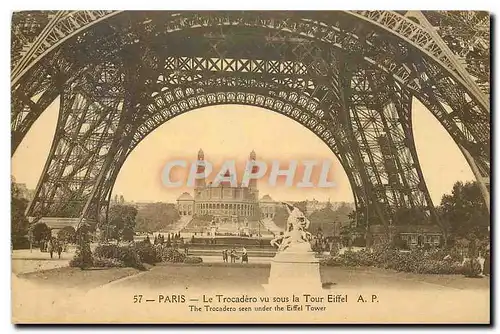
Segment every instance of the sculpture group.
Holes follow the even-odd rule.
[[[285,232],[271,241],[271,245],[278,247],[277,253],[271,262],[271,267],[268,284],[264,285],[265,289],[269,291],[294,291],[304,286],[308,286],[311,289],[321,291],[322,287],[321,278],[319,268],[319,261],[312,250],[310,242],[312,238],[311,233],[307,231],[310,225],[310,222],[302,211],[298,208],[287,203],[283,203],[289,214]]]
[[[289,215],[285,232],[281,235],[271,240],[271,245],[278,247],[278,252],[290,251],[311,251],[310,241],[312,237],[311,233],[306,230],[310,227],[310,222],[301,210],[287,203],[283,203],[287,210]]]

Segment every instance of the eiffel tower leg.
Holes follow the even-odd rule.
[[[27,209],[27,216],[81,217],[85,215],[85,206],[87,201],[92,195],[102,169],[106,167],[105,162],[117,131],[123,109],[124,99],[122,78],[119,68],[113,64],[107,63],[96,67],[93,71],[89,71],[76,82],[65,86],[61,96],[60,113],[54,139],[49,156],[36,189],[34,198]]]

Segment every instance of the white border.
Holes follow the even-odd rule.
[[[401,9],[452,10],[483,10],[490,11],[493,15],[498,14],[499,1],[491,0],[451,1],[422,0],[411,3],[402,0],[368,1],[324,1],[318,0],[286,1],[252,0],[243,2],[226,0],[217,2],[197,0],[167,1],[141,1],[127,2],[123,0],[87,0],[72,4],[70,9],[67,1],[43,0],[45,1],[24,0],[22,1],[3,1],[0,20],[4,25],[0,35],[5,52],[2,53],[2,61],[4,65],[0,68],[2,80],[2,95],[4,103],[4,111],[0,114],[1,124],[4,128],[4,139],[0,141],[0,151],[5,158],[10,160],[10,126],[10,24],[12,11],[24,10],[71,9],[107,9],[150,10],[296,10],[340,10],[385,9],[392,10]],[[11,325],[10,252],[10,225],[10,162],[4,164],[0,164],[2,185],[0,192],[4,230],[0,236],[3,238],[1,256],[1,267],[4,273],[1,277],[1,283],[5,290],[0,302],[0,310],[2,333],[9,333],[18,330]],[[65,328],[56,331],[63,333],[78,332],[82,333],[87,332],[98,333],[123,332],[123,328],[115,329]],[[148,331],[195,332],[191,329],[166,328],[148,328]],[[372,331],[387,332],[386,328],[378,329],[368,328],[362,329],[358,327],[355,331],[364,332]],[[197,328],[205,332],[219,332],[222,328]],[[265,334],[273,329],[254,328],[250,330]],[[452,328],[447,330],[457,333],[466,331],[467,329]],[[23,330],[29,332],[41,330],[38,328],[27,328]],[[498,44],[498,34],[494,34],[494,45]],[[336,331],[343,330],[352,330],[352,328],[332,328]],[[495,66],[493,75],[497,78],[498,66]],[[494,153],[497,153],[496,137],[494,139]],[[493,228],[496,232],[494,238],[498,240],[498,228]],[[496,86],[491,96],[498,96]],[[404,329],[405,332],[418,332],[413,329]],[[495,129],[498,121],[495,117],[493,126]],[[434,331],[436,328],[426,328],[425,331]],[[134,327],[131,331],[138,331],[143,329]],[[300,331],[308,331],[313,329],[305,329],[301,327]],[[493,196],[494,204],[497,204],[497,198]],[[291,327],[279,331],[291,331]],[[403,331],[402,327],[394,329],[398,331]],[[235,331],[233,327],[224,330]],[[496,222],[496,214],[491,221]],[[55,328],[47,328],[49,332]],[[499,261],[495,261],[495,268]]]

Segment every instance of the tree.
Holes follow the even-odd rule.
[[[167,234],[167,237],[166,246],[169,247],[171,246],[171,241],[170,234]]]
[[[452,193],[443,195],[440,206],[437,211],[442,221],[446,226],[453,238],[461,237],[470,239],[475,238],[483,239],[488,237],[488,227],[490,223],[490,216],[487,209],[479,187],[476,182],[468,182],[466,183],[458,182],[453,186]]]
[[[76,232],[74,227],[70,226],[66,226],[58,232],[57,237],[60,240],[66,243],[72,243],[76,242]]]
[[[150,233],[167,229],[171,225],[179,220],[180,216],[174,204],[166,203],[149,203],[139,208],[136,219],[137,223],[135,230],[137,231]]]
[[[90,247],[90,227],[88,224],[84,223],[77,229],[76,233],[77,245],[77,249],[74,258],[70,262],[70,266],[74,267],[78,267],[83,270],[93,266],[93,262],[92,255]]]
[[[339,216],[343,216],[347,217],[352,213],[354,212],[355,215],[355,211],[353,211],[355,207],[354,206],[352,203],[342,202],[341,202],[335,211]]]
[[[286,228],[286,225],[288,218],[289,215],[286,209],[281,205],[277,205],[276,208],[275,215],[273,220],[276,225],[281,228]]]
[[[13,244],[19,239],[24,237],[28,232],[29,224],[28,220],[25,215],[25,211],[29,202],[28,200],[22,197],[22,193],[18,186],[12,177],[11,184],[11,236]]]
[[[340,238],[344,246],[349,246],[353,237],[354,231],[354,227],[347,225],[343,226],[342,225],[340,232]]]
[[[35,242],[46,241],[44,240],[49,240],[51,236],[51,231],[49,227],[44,223],[38,223],[34,225],[33,230],[33,238]]]
[[[134,236],[135,234],[133,229],[127,226],[122,231],[122,240],[127,241],[132,241],[134,240]]]
[[[418,225],[426,224],[429,220],[423,208],[416,207],[410,208],[406,208],[402,207],[397,209],[394,216],[394,225],[402,226],[411,225],[413,226]]]
[[[137,210],[135,207],[128,205],[120,205],[114,205],[109,208],[108,218],[108,222],[103,221],[103,222],[99,224],[99,228],[104,234],[106,239],[114,239],[118,241],[121,239],[124,240],[123,237],[130,237],[130,230],[133,233],[136,223]]]
[[[347,206],[342,206],[335,210],[333,208],[329,201],[325,207],[312,213],[309,218],[311,225],[310,230],[315,231],[320,227],[325,235],[333,235],[335,232],[335,223],[340,223],[340,225],[347,225],[351,223],[349,216],[353,210]]]
[[[307,201],[300,201],[293,203],[293,205],[305,214],[307,214]]]
[[[331,208],[331,204],[329,207],[328,204],[325,208],[315,211],[310,215],[309,219],[311,223],[310,230],[315,231],[320,227],[324,234],[332,234],[330,233],[333,229],[333,224],[336,218],[335,212]]]
[[[409,248],[407,242],[404,241],[406,240],[403,240],[400,234],[396,234],[393,239],[392,242],[392,246],[397,249],[403,249],[405,250]]]

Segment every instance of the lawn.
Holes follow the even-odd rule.
[[[254,263],[247,264],[235,263],[203,263],[199,264],[157,264],[142,275],[136,276],[140,271],[130,268],[118,268],[83,270],[67,267],[20,275],[19,277],[27,279],[35,283],[51,284],[61,288],[72,288],[77,287],[87,290],[130,276],[128,279],[119,282],[114,286],[121,287],[126,287],[160,289],[167,287],[187,289],[191,288],[202,289],[232,289],[240,291],[244,289],[261,290],[263,284],[267,284],[270,268],[270,264]],[[347,289],[359,287],[401,289],[407,290],[432,289],[442,290],[452,289],[467,290],[474,289],[489,290],[490,277],[480,278],[467,278],[461,275],[425,275],[399,272],[376,268],[359,267],[355,268],[333,267],[321,267],[320,271],[323,284],[328,282],[328,286]]]
[[[33,283],[38,283],[57,286],[59,288],[79,288],[85,290],[89,290],[111,282],[119,279],[139,273],[139,270],[131,268],[99,268],[87,270],[82,270],[78,268],[64,267],[63,268],[59,268],[42,271],[23,274],[18,275],[19,278],[27,279]]]
[[[197,265],[181,264],[159,264],[146,274],[138,277],[133,277],[117,284],[117,287],[129,287],[134,286],[155,289],[160,289],[166,286],[173,287],[178,287],[184,289],[192,288],[203,289],[217,289],[222,288],[226,290],[234,289],[241,291],[242,288],[250,288],[259,290],[262,288],[262,284],[266,284],[269,276],[270,264],[265,264],[253,263],[249,264],[233,263],[202,263]]]
[[[459,289],[464,290],[477,289],[481,289],[485,290],[489,289],[490,281],[490,277],[476,278],[468,278],[462,275],[417,274],[413,273],[397,272],[397,271],[371,267],[326,267],[321,267],[322,282],[332,282],[339,286],[348,288],[365,287],[400,289],[410,290],[417,289]]]

